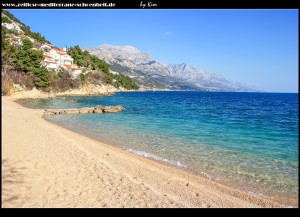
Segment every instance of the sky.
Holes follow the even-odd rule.
[[[10,9],[9,11],[24,23],[30,26],[32,31],[39,32],[54,45],[61,47],[78,45],[82,47],[98,46],[102,44],[121,45],[131,45],[143,52],[149,53],[156,61],[167,64],[171,63],[175,64],[186,63],[200,70],[222,74],[227,80],[235,81],[254,86],[258,89],[270,92],[298,92],[298,72],[299,68],[298,55],[298,10],[158,10],[127,10],[55,9],[48,10]]]

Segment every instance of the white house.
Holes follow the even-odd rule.
[[[44,55],[44,62],[43,60],[42,65],[44,65],[47,69],[52,70],[57,70],[58,66],[57,68],[57,64],[54,58],[53,57],[48,55]]]
[[[49,53],[51,49],[51,45],[47,44],[43,44],[40,48],[40,50],[44,51],[43,52],[48,54]]]
[[[64,51],[58,51],[57,53],[59,56],[60,65],[72,65],[73,63],[73,58]]]
[[[75,78],[79,76],[79,75],[82,71],[82,69],[75,64],[73,64],[73,58],[68,54],[67,53],[67,49],[65,48],[59,49],[61,48],[54,47],[53,45],[44,43],[40,48],[44,53],[44,60],[42,64],[48,69],[51,70],[53,69],[57,71],[61,67],[71,72],[72,73],[72,77]]]
[[[16,30],[18,32],[23,32],[19,26],[20,25],[18,25],[13,22],[12,23],[8,24],[10,23],[2,23],[2,25],[4,25],[7,29],[12,30]]]
[[[82,69],[75,64],[70,64],[72,65],[68,64],[63,64],[65,65],[61,66],[72,73],[72,78],[77,78],[82,71]]]
[[[73,78],[76,78],[82,71],[82,69],[75,64],[73,64],[73,58],[69,55],[67,54],[66,49],[66,48],[61,49],[53,46],[53,45],[44,43],[40,48],[44,53],[44,60],[42,64],[46,66],[46,68],[51,69],[53,69],[57,71],[60,67],[64,68],[69,71],[72,72]]]
[[[12,40],[12,44],[15,45],[22,45],[22,42],[20,37],[14,36]]]

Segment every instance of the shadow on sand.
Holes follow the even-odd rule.
[[[13,202],[19,198],[19,195],[15,194],[12,194],[12,192],[16,192],[15,190],[13,191],[13,190],[23,183],[23,170],[27,169],[24,167],[19,168],[12,166],[12,165],[9,160],[5,159],[2,159],[2,205]]]

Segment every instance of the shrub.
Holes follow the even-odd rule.
[[[23,85],[28,89],[31,90],[35,87],[34,78],[34,77],[31,73],[25,74],[20,73],[14,70],[13,70],[9,73],[8,77],[9,76],[13,83]]]
[[[90,76],[91,74],[91,72],[87,72],[89,73],[80,73],[80,75],[79,76],[82,82],[86,82]]]
[[[41,68],[35,68],[33,72],[34,72],[34,81],[35,85],[39,88],[44,88],[49,86],[50,84],[50,75],[48,70],[44,67],[39,67]]]
[[[2,93],[0,94],[4,95],[8,95],[8,96],[12,94],[13,94],[13,83],[12,81],[7,74],[2,74],[1,85],[1,91]]]
[[[6,23],[11,24],[12,22],[8,17],[4,16],[2,16],[2,23]]]
[[[92,73],[91,72],[90,78],[90,82],[94,84],[102,84],[100,83],[106,84],[108,83],[108,79],[106,75],[100,70],[98,70],[96,71]]]
[[[49,73],[51,85],[52,90],[57,91],[59,91],[60,87],[60,82],[59,84],[60,76],[59,78],[55,71],[53,71]]]

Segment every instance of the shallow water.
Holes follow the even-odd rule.
[[[228,93],[194,92],[127,92],[117,93],[111,97],[59,97],[55,99],[23,100],[18,101],[29,108],[67,108],[84,107],[100,105],[116,105],[120,104],[128,110],[119,113],[103,114],[59,115],[49,115],[44,117],[48,120],[80,133],[111,144],[136,154],[202,174],[208,178],[229,184],[231,183],[246,191],[256,192],[273,197],[280,196],[297,199],[298,188],[298,94],[260,93]],[[68,99],[75,99],[76,103],[68,103]]]

